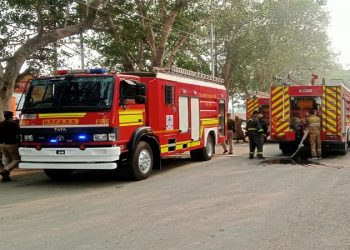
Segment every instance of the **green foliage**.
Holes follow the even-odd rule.
[[[223,14],[224,18],[217,18],[217,26],[221,27],[219,38],[226,44],[224,53],[226,54],[231,65],[232,92],[266,91],[270,86],[273,74],[286,74],[290,72],[300,77],[310,77],[310,68],[321,71],[331,67],[334,63],[335,54],[331,51],[326,31],[328,23],[328,17],[326,12],[319,3],[312,0],[284,0],[242,1],[230,1],[230,10]]]
[[[89,47],[97,51],[101,56],[97,63],[120,71],[129,70],[150,70],[153,65],[154,55],[160,47],[161,40],[167,28],[171,29],[166,41],[165,52],[161,59],[163,67],[168,62],[178,66],[208,74],[211,73],[211,44],[210,23],[214,25],[214,49],[215,75],[224,76],[223,65],[229,65],[230,93],[235,94],[258,90],[268,90],[273,75],[291,73],[309,82],[311,69],[324,75],[333,67],[336,55],[332,52],[327,34],[328,16],[324,6],[325,0],[214,0],[210,1],[200,0],[189,1],[181,0],[110,0],[107,8],[101,11],[99,20],[94,27],[94,31],[85,35]],[[44,31],[50,31],[76,22],[84,16],[85,6],[69,0],[30,0],[26,1],[16,0],[5,0],[0,7],[0,57],[5,58],[13,55],[15,44],[21,44],[38,32],[39,26]],[[54,45],[50,45],[35,53],[29,63],[39,65],[65,65],[61,58],[54,58]],[[178,4],[184,4],[176,16],[174,23],[169,27],[165,26],[166,19]],[[71,57],[74,51],[64,50],[64,43],[57,43],[60,52]],[[36,11],[42,10],[41,26]],[[113,29],[108,26],[108,18],[112,19]]]
[[[4,0],[0,6],[0,57],[1,61],[6,61],[6,58],[13,56],[16,50],[29,39],[41,32],[49,32],[77,22],[85,15],[85,8],[78,8],[79,5],[69,0],[28,0],[24,1],[20,0]],[[47,67],[52,68],[55,63],[59,64],[55,66],[63,65],[63,61],[59,58],[55,58],[53,45],[51,44],[34,53],[30,59],[28,59],[27,64],[36,68]],[[58,51],[61,51],[62,43],[58,43],[57,46]]]

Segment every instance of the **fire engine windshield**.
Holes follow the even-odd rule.
[[[50,112],[55,111],[95,111],[111,109],[113,88],[113,77],[108,76],[84,77],[71,77],[66,77],[58,78],[33,80],[31,85],[26,95],[22,110],[23,111],[37,111],[39,110],[43,112],[48,111]]]

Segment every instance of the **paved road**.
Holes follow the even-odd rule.
[[[13,183],[0,183],[0,249],[350,249],[350,153],[346,156],[330,156],[322,160],[323,165],[262,164],[260,160],[248,160],[247,155],[247,144],[235,144],[235,156],[221,155],[217,154],[211,161],[194,163],[185,158],[166,161],[163,171],[156,171],[149,179],[139,182],[130,182],[109,172],[81,172],[74,174],[71,181],[64,183],[51,182],[41,172],[17,170],[14,174]],[[265,153],[269,160],[282,157],[277,150],[277,145],[266,144]]]

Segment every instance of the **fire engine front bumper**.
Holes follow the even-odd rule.
[[[120,154],[120,147],[110,147],[88,148],[81,150],[78,148],[43,148],[39,150],[32,148],[28,148],[20,147],[19,152],[21,157],[21,161],[19,164],[19,168],[28,169],[101,169],[116,169]]]

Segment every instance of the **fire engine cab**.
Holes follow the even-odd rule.
[[[153,167],[161,167],[161,158],[189,151],[192,158],[199,160],[210,160],[215,151],[215,144],[225,142],[225,114],[227,110],[227,95],[222,79],[174,67],[170,69],[160,69],[150,73],[130,73],[112,74],[103,69],[81,70],[58,70],[57,76],[34,79],[24,95],[24,102],[20,118],[20,135],[21,141],[19,150],[21,157],[20,168],[33,169],[43,169],[47,176],[54,180],[68,177],[75,169],[115,169],[121,166],[126,166],[131,177],[137,181],[149,177]]]
[[[350,118],[350,91],[347,87],[340,83],[330,83],[325,85],[298,85],[292,86],[284,84],[276,84],[271,87],[271,122],[270,124],[271,132],[270,136],[273,141],[279,142],[279,146],[283,153],[291,153],[295,151],[303,136],[306,119],[309,111],[315,111],[317,115],[321,118],[321,138],[323,150],[334,150],[346,155],[349,142]]]

